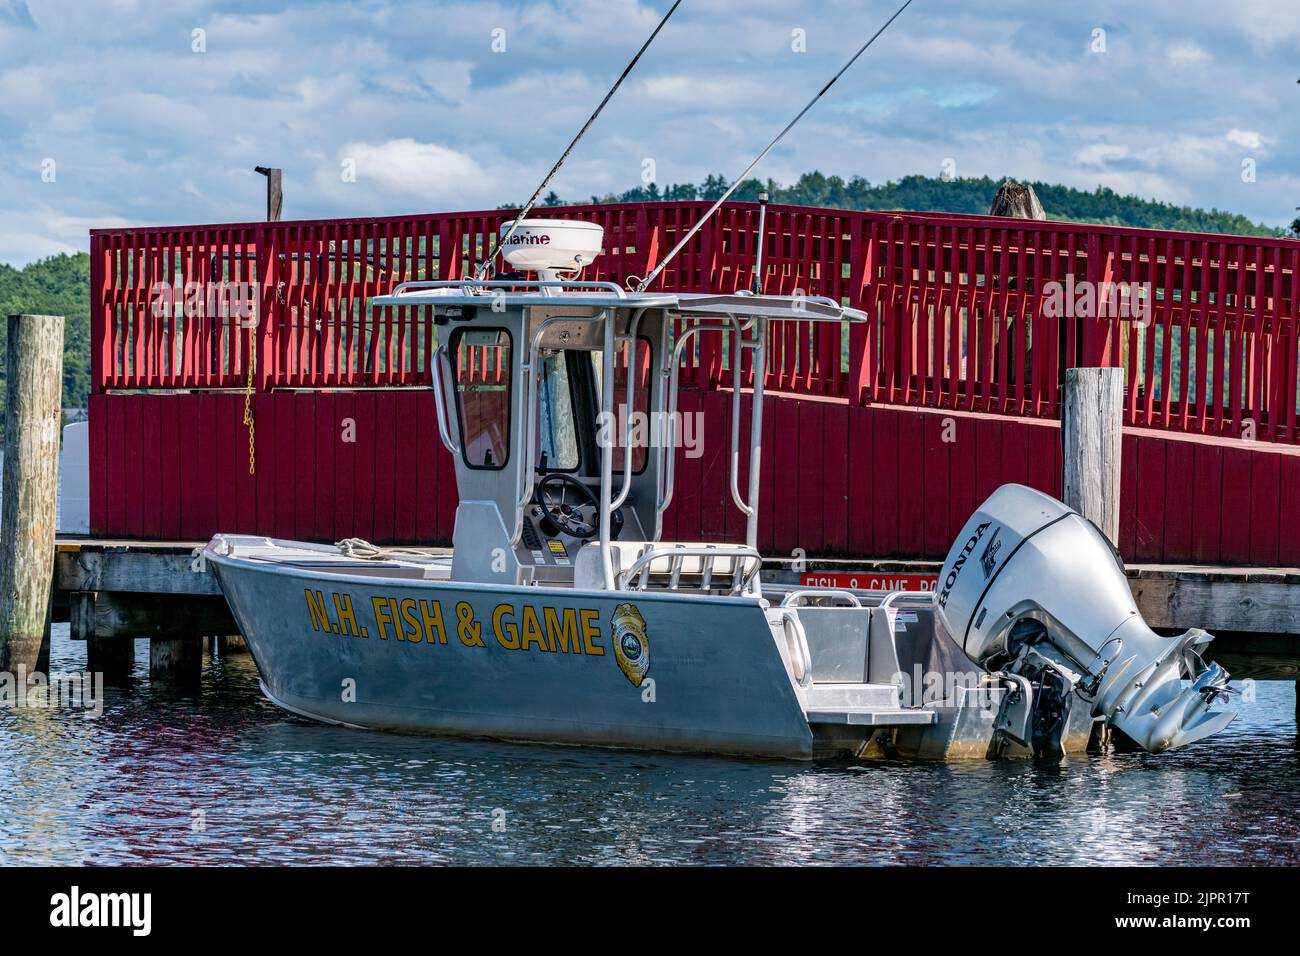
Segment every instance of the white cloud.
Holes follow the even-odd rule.
[[[433,143],[420,143],[408,137],[375,144],[357,142],[344,144],[341,158],[355,160],[358,178],[370,178],[399,191],[423,196],[453,198],[468,187],[473,187],[482,175],[480,168],[467,154]]]
[[[715,108],[724,108],[745,102],[761,92],[735,77],[717,76],[701,76],[698,69],[690,73],[656,76],[645,80],[643,87],[648,97],[660,103],[675,106],[697,106],[702,103],[708,103]]]
[[[1095,143],[1084,147],[1075,153],[1075,161],[1084,166],[1104,166],[1112,161],[1124,159],[1130,157],[1130,151],[1126,146],[1101,143]]]
[[[665,10],[667,0],[313,0],[171,0],[166,4],[119,0],[77,5],[55,0],[0,0],[0,259],[21,263],[51,250],[86,247],[86,223],[175,224],[256,219],[265,199],[257,163],[284,167],[287,217],[315,218],[489,208],[526,198]],[[1300,191],[1287,170],[1300,169],[1300,111],[1280,107],[1296,91],[1294,50],[1300,41],[1300,4],[1257,0],[1093,0],[1074,5],[1023,0],[931,0],[911,7],[756,172],[788,181],[808,169],[880,181],[916,172],[936,175],[945,156],[957,158],[958,175],[1018,176],[1093,188],[1099,184],[1175,202],[1226,208],[1277,224],[1291,221]],[[885,15],[880,5],[821,0],[694,0],[680,9],[562,170],[554,188],[573,200],[638,185],[643,157],[655,158],[660,185],[737,173],[837,69]],[[1243,153],[1268,160],[1248,187],[1239,180]],[[350,155],[359,163],[356,183],[341,182],[339,162]],[[39,182],[42,158],[58,160],[58,184]],[[190,52],[190,30],[207,30],[207,53]],[[1107,29],[1107,52],[1090,52],[1091,30]],[[807,30],[807,53],[791,52],[790,30]],[[507,29],[507,53],[491,52],[491,30]]]
[[[1195,42],[1190,40],[1185,40],[1171,46],[1167,53],[1168,59],[1177,66],[1196,66],[1204,64],[1212,58],[1205,49]]]
[[[1259,132],[1234,128],[1227,133],[1225,137],[1228,141],[1243,148],[1257,151],[1262,149],[1264,144],[1262,136]]]

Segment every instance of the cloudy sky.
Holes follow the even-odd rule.
[[[381,0],[0,0],[0,261],[19,264],[56,252],[84,249],[92,227],[246,221],[264,214],[264,182],[251,168],[261,163],[285,168],[285,218],[320,218],[488,208],[524,200],[669,5],[669,0],[553,0],[522,3]],[[1181,204],[1228,209],[1276,225],[1289,222],[1300,202],[1300,2],[1296,0],[917,0],[758,171],[786,182],[809,169],[878,181],[916,172],[937,175],[949,159],[960,176],[1007,176],[1118,190]],[[636,186],[649,159],[658,182],[697,181],[713,171],[734,176],[893,10],[899,0],[686,0],[563,170],[554,187],[567,199]],[[1254,181],[1242,181],[1245,160],[1253,161]]]

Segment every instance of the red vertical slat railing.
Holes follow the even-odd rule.
[[[768,293],[825,295],[866,311],[871,321],[845,330],[799,322],[772,323],[766,376],[768,389],[851,400],[1056,418],[1062,369],[1086,362],[1125,366],[1127,423],[1173,431],[1239,436],[1249,419],[1259,440],[1297,444],[1297,271],[1300,243],[1291,240],[1210,236],[952,215],[768,207],[762,284]],[[283,388],[428,387],[428,358],[436,336],[428,307],[376,308],[368,300],[405,279],[456,278],[472,270],[508,211],[359,220],[94,231],[92,235],[92,390],[234,389],[246,383],[250,337],[256,352],[255,391]],[[619,282],[647,273],[708,206],[698,202],[546,208],[537,215],[586,217],[607,227],[607,250],[585,277]],[[662,275],[659,287],[672,291],[728,291],[749,287],[757,234],[756,206],[729,203]],[[1044,315],[1049,284],[1071,280],[1149,283],[1149,318]],[[258,323],[252,329],[230,314],[186,313],[186,286],[195,283],[257,283]],[[706,389],[726,386],[736,377],[720,344],[706,336],[684,356],[683,382]],[[162,283],[180,292],[172,308],[154,315],[155,289]]]

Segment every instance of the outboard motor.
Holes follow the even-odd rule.
[[[999,488],[972,516],[948,554],[938,582],[936,602],[945,627],[968,656],[1003,678],[1008,687],[997,718],[996,728],[1037,754],[1060,753],[1060,735],[1076,698],[1148,751],[1161,752],[1217,733],[1235,718],[1235,712],[1209,709],[1214,702],[1228,699],[1228,674],[1219,664],[1206,664],[1200,654],[1213,637],[1197,628],[1177,637],[1163,637],[1150,630],[1136,608],[1119,555],[1096,526],[1055,499],[1024,486],[1011,484]]]

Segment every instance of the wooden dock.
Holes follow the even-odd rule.
[[[116,677],[130,671],[134,661],[134,639],[150,639],[150,670],[156,676],[172,675],[186,681],[197,679],[201,669],[202,640],[209,637],[227,641],[239,632],[215,578],[200,556],[205,542],[160,542],[61,536],[56,540],[54,562],[53,620],[69,622],[72,639],[87,641],[88,667]]]
[[[184,541],[164,542],[60,536],[56,543],[54,578],[56,620],[69,620],[73,639],[87,641],[92,669],[121,670],[123,648],[133,648],[133,639],[151,640],[151,669],[157,674],[195,675],[204,637],[230,638],[237,630],[215,578],[200,556],[205,542]],[[1201,626],[1217,636],[1212,650],[1236,678],[1300,680],[1300,568],[1240,568],[1212,566],[1133,564],[1127,574],[1140,611],[1152,627],[1173,632]],[[799,583],[802,574],[938,574],[940,562],[912,561],[813,559],[796,572],[788,562],[767,561],[763,577],[775,583]],[[430,553],[450,554],[449,548],[429,548]]]

